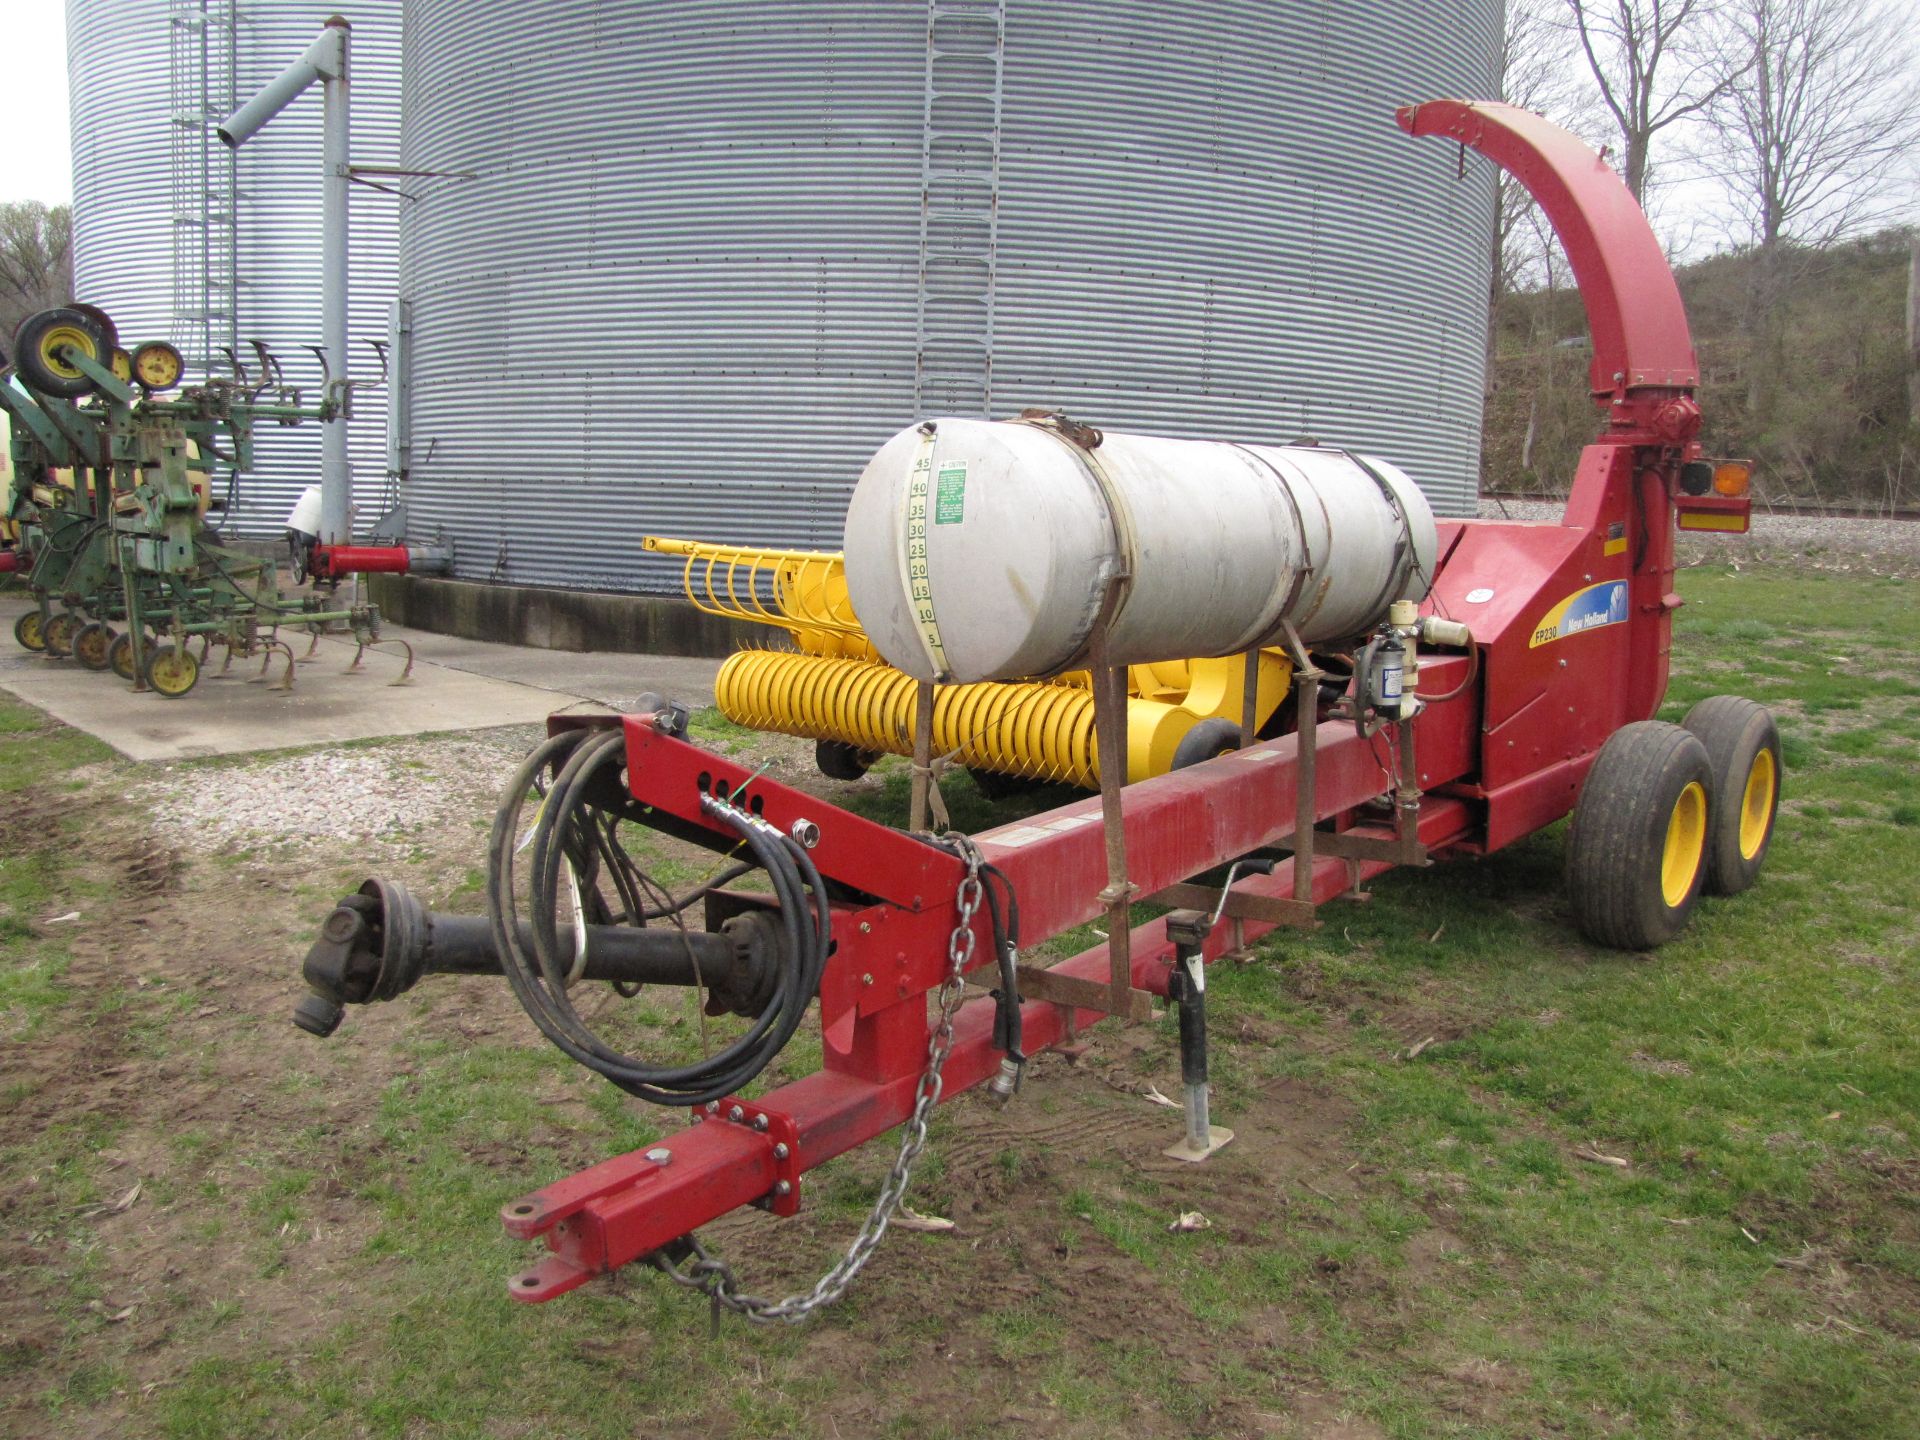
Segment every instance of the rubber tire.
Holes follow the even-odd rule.
[[[877,757],[848,743],[818,738],[815,748],[816,765],[823,775],[834,780],[851,782],[862,779]]]
[[[1175,771],[1212,759],[1240,748],[1240,724],[1223,716],[1202,720],[1189,729],[1176,747],[1169,767]]]
[[[109,352],[121,348],[116,324],[104,309],[86,302],[70,301],[67,307],[79,312],[95,322],[104,337]]]
[[[1769,849],[1777,815],[1783,769],[1777,725],[1768,709],[1743,697],[1722,694],[1702,700],[1690,710],[1681,725],[1700,740],[1708,755],[1714,779],[1707,851],[1706,893],[1727,896],[1743,892],[1757,879]],[[1741,836],[1747,786],[1756,762],[1763,751],[1771,756],[1773,787],[1764,833],[1753,855],[1743,855]]]
[[[1668,904],[1661,879],[1669,821],[1688,785],[1699,784],[1707,796],[1706,839],[1711,838],[1714,817],[1712,768],[1705,746],[1686,729],[1666,722],[1644,721],[1621,727],[1601,748],[1575,806],[1566,859],[1566,880],[1576,926],[1593,943],[1627,951],[1651,951],[1683,931],[1701,892],[1707,867],[1705,838],[1690,886],[1678,904]]]
[[[42,635],[45,653],[56,658],[71,658],[71,641],[75,630],[74,617],[69,612],[57,612],[45,620],[42,627]]]
[[[146,677],[148,686],[156,693],[167,699],[178,699],[190,692],[195,686],[199,677],[199,665],[191,653],[170,643],[153,648],[148,656]],[[174,689],[165,688],[155,680],[156,669],[176,660],[186,664],[188,677],[186,685]]]
[[[92,392],[93,382],[82,374],[76,378],[61,376],[45,367],[40,355],[40,342],[50,330],[63,327],[81,330],[93,340],[93,359],[104,365],[109,363],[115,343],[89,311],[68,305],[38,312],[21,321],[14,334],[14,355],[16,372],[32,389],[57,398],[79,398]]]
[[[110,643],[107,656],[109,670],[123,680],[131,682],[135,679],[133,660],[133,638],[130,632],[119,632]]]
[[[36,609],[24,613],[17,619],[14,628],[14,637],[23,649],[36,653],[45,651],[45,644],[41,612]]]
[[[74,657],[84,668],[103,673],[109,669],[108,655],[115,633],[102,621],[90,621],[73,633],[71,649]]]

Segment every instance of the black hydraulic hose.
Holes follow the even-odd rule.
[[[630,1093],[664,1105],[697,1105],[731,1094],[756,1076],[789,1042],[817,993],[830,939],[825,883],[802,846],[744,810],[714,798],[705,803],[710,816],[738,834],[757,867],[765,870],[777,897],[782,939],[775,985],[765,1008],[741,1037],[714,1056],[683,1066],[655,1066],[610,1048],[580,1018],[565,990],[572,958],[562,943],[557,904],[566,863],[578,874],[592,862],[607,864],[620,878],[625,852],[597,820],[585,797],[595,777],[625,761],[623,732],[567,732],[539,746],[514,776],[497,812],[489,859],[489,910],[503,971],[524,1009],[556,1048]],[[521,942],[513,880],[520,816],[540,775],[555,771],[534,822],[529,869],[531,956]],[[631,876],[614,880],[630,915],[645,913]],[[668,908],[674,915],[691,903],[691,897]]]

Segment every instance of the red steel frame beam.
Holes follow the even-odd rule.
[[[925,841],[864,819],[655,730],[649,717],[626,717],[629,786],[637,801],[733,841],[700,814],[700,797],[721,788],[784,832],[804,818],[821,829],[813,855],[823,874],[875,896],[874,903],[833,906],[834,951],[821,985],[824,1069],[754,1101],[722,1102],[702,1123],[653,1147],[610,1160],[504,1206],[502,1224],[517,1238],[544,1237],[551,1253],[509,1283],[516,1299],[544,1301],[641,1257],[728,1211],[780,1192],[773,1210],[793,1213],[803,1172],[895,1127],[909,1115],[927,1052],[927,996],[943,981],[962,863]],[[1298,773],[1292,735],[1126,788],[1124,817],[1131,880],[1149,894],[1251,851],[1285,842],[1292,833]],[[1099,916],[1107,869],[1097,796],[976,837],[984,855],[1003,872],[1020,900],[1023,944],[1035,944]],[[1350,727],[1328,723],[1316,751],[1316,809],[1322,820],[1339,818],[1391,786],[1392,757],[1386,736],[1364,739]],[[1472,706],[1457,703],[1435,706],[1413,723],[1423,783],[1440,784],[1462,774],[1471,754]],[[974,1000],[961,1009],[942,1093],[950,1098],[996,1072],[1000,1053],[991,1044],[993,1002]],[[1032,1054],[1105,1016],[1043,1000],[1023,1005],[1024,1044]],[[1157,919],[1132,931],[1132,982],[1164,995],[1173,951]],[[1465,838],[1478,817],[1464,801],[1435,798],[1422,807],[1418,838],[1435,849]],[[1312,899],[1323,903],[1389,866],[1328,858],[1314,866]],[[1104,982],[1109,962],[1104,944],[1052,967],[1061,975]],[[1452,689],[1465,674],[1464,656],[1428,660],[1421,677],[1437,693]],[[1289,877],[1254,877],[1234,893],[1280,898],[1291,894]],[[976,919],[976,969],[995,964],[989,921]],[[1274,926],[1247,919],[1242,933],[1251,940]],[[1205,953],[1214,959],[1226,941],[1217,936]]]

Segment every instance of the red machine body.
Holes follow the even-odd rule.
[[[1411,721],[1419,791],[1418,840],[1430,854],[1491,852],[1569,813],[1599,748],[1622,725],[1652,716],[1664,695],[1669,665],[1675,513],[1745,519],[1745,500],[1683,493],[1681,468],[1698,454],[1695,358],[1674,278],[1637,204],[1592,151],[1538,117],[1503,105],[1445,101],[1406,108],[1397,119],[1412,134],[1450,137],[1485,154],[1525,182],[1556,226],[1583,291],[1594,343],[1593,392],[1607,414],[1603,435],[1583,453],[1564,518],[1546,523],[1445,522],[1427,612],[1470,625],[1477,653],[1422,657],[1419,688],[1438,699]],[[752,1101],[724,1101],[694,1115],[701,1122],[641,1152],[616,1157],[506,1205],[501,1219],[512,1236],[544,1239],[549,1254],[509,1283],[516,1299],[544,1301],[658,1249],[750,1202],[787,1215],[800,1205],[805,1171],[905,1121],[929,1050],[928,996],[942,983],[963,862],[921,838],[876,824],[659,731],[647,715],[623,720],[631,795],[676,821],[730,840],[702,813],[701,796],[723,790],[783,831],[808,820],[820,831],[812,856],[822,874],[863,898],[833,904],[833,950],[820,988],[823,1070]],[[1149,895],[1293,834],[1302,777],[1298,736],[1288,735],[1125,788],[1122,815],[1130,879]],[[973,837],[1018,894],[1026,945],[1105,914],[1109,873],[1098,796]],[[1394,833],[1370,805],[1383,788],[1374,744],[1351,727],[1327,725],[1316,743],[1311,791],[1316,821],[1349,843],[1311,866],[1311,899],[1318,904],[1350,891],[1392,862],[1364,856]],[[947,1097],[987,1080],[997,1067],[991,999],[962,1006],[943,1082]],[[1056,998],[1023,1004],[1025,1049],[1038,1052],[1104,1016]],[[1131,932],[1133,986],[1166,995],[1175,952],[1163,921],[1152,921]],[[1289,878],[1275,874],[1233,886],[1246,914],[1295,894]],[[1105,988],[1109,953],[1104,945],[1061,963],[1051,973]],[[1239,922],[1241,941],[1274,927],[1256,914]],[[979,965],[992,963],[984,915],[976,919]],[[1208,959],[1228,943],[1216,929]]]
[[[6,574],[15,573],[20,570],[22,557],[21,552],[12,549],[0,550],[0,574]]]
[[[313,545],[309,558],[309,574],[318,579],[336,579],[357,573],[409,573],[410,555],[407,546]]]

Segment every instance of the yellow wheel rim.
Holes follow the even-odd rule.
[[[1704,850],[1707,810],[1705,789],[1698,781],[1688,784],[1677,799],[1669,819],[1662,860],[1661,879],[1665,903],[1670,908],[1677,907],[1685,901],[1698,873]]]
[[[83,632],[75,636],[74,645],[76,657],[95,668],[105,668],[106,656],[110,641],[104,631],[96,627],[83,627]]]
[[[40,360],[48,370],[64,379],[81,379],[83,372],[59,358],[61,349],[69,346],[97,360],[95,339],[83,329],[71,326],[56,326],[42,336],[38,346]]]
[[[176,650],[156,655],[150,666],[148,679],[155,689],[168,696],[180,695],[191,689],[197,677],[198,662],[183,651]]]
[[[43,618],[37,613],[30,613],[23,618],[18,634],[22,644],[28,649],[37,649],[44,646]]]
[[[1739,841],[1742,858],[1750,861],[1758,854],[1766,840],[1772,820],[1777,784],[1777,770],[1772,750],[1763,747],[1756,755],[1747,778],[1741,806]]]

